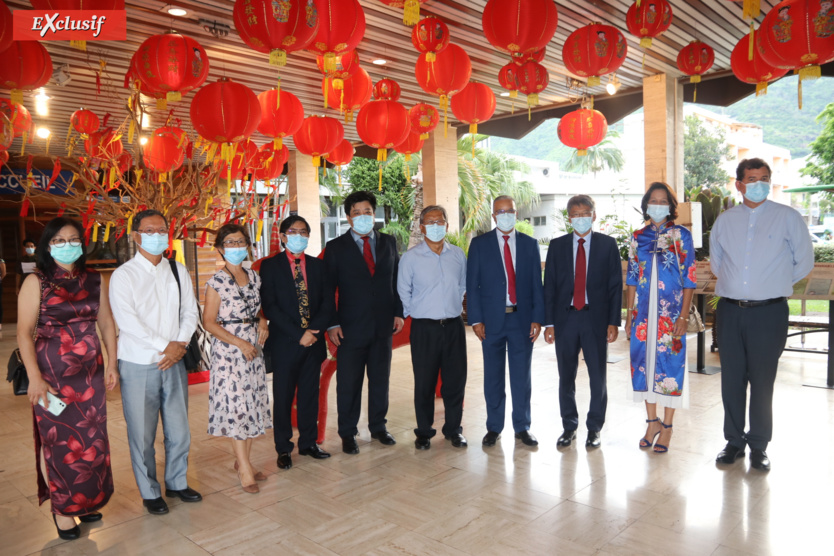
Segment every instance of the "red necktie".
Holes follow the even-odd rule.
[[[504,260],[508,283],[508,293],[510,301],[514,306],[517,302],[516,295],[516,277],[513,265],[512,255],[508,241],[510,236],[504,234]]]
[[[368,236],[362,237],[364,243],[363,250],[363,255],[369,270],[372,277],[375,271],[375,264],[372,253],[369,238]]]
[[[584,247],[585,239],[578,239],[578,244],[575,262],[575,280],[574,289],[573,306],[578,310],[582,310],[585,306],[586,274],[586,253]]]

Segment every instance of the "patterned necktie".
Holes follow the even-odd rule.
[[[584,247],[585,240],[580,238],[578,242],[575,264],[575,273],[574,296],[573,305],[578,310],[582,310],[585,306],[586,276],[586,253]]]
[[[375,264],[371,250],[370,242],[368,236],[362,237],[364,243],[363,248],[363,255],[369,270],[372,277],[375,272]]]
[[[508,283],[508,293],[510,301],[515,306],[517,302],[516,293],[516,276],[513,265],[512,255],[508,241],[510,236],[504,234],[504,260]]]
[[[295,265],[294,281],[299,302],[299,311],[301,318],[301,324],[302,328],[307,329],[309,325],[310,312],[307,286],[303,276],[300,258],[294,259]]]

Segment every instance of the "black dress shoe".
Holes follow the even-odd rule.
[[[515,439],[520,439],[525,445],[530,446],[537,446],[538,442],[536,438],[527,430],[519,432],[515,433]]]
[[[466,447],[468,444],[466,439],[461,433],[450,435],[445,437],[451,441],[452,446],[457,448]]]
[[[421,450],[428,450],[431,446],[431,442],[429,437],[423,436],[418,436],[415,440],[415,445],[416,449]]]
[[[80,521],[86,523],[90,523],[100,521],[103,517],[101,513],[96,512],[78,517]]]
[[[354,455],[359,453],[359,448],[357,443],[355,437],[351,436],[352,437],[342,437],[342,449],[344,453]]]
[[[150,514],[159,515],[163,515],[168,513],[169,509],[166,503],[160,496],[159,498],[153,499],[148,500],[148,499],[143,500],[143,504],[147,509]]]
[[[490,447],[495,445],[497,440],[500,438],[500,433],[492,431],[488,431],[484,437],[482,443],[483,446]]]
[[[316,459],[328,459],[332,455],[322,449],[317,445],[315,444],[308,448],[303,449],[299,449],[298,454],[304,456],[310,456]]]
[[[564,430],[562,434],[557,441],[557,447],[569,447],[574,439],[576,438],[576,430]]]
[[[382,430],[384,431],[375,432],[371,434],[372,439],[378,440],[382,444],[388,446],[397,444],[395,438],[386,430]]]
[[[179,490],[166,489],[166,497],[176,497],[180,498],[184,502],[198,502],[202,500],[202,495],[193,489],[186,487],[185,489]]]
[[[600,447],[601,443],[600,431],[589,431],[585,444],[586,448],[596,448]]]
[[[281,469],[288,469],[292,468],[292,462],[290,454],[286,452],[278,454],[277,462],[277,466]]]
[[[771,467],[770,461],[765,451],[763,450],[759,450],[751,449],[750,458],[751,466],[756,469],[763,471],[769,471]]]
[[[77,524],[72,528],[67,530],[63,530],[59,528],[57,524],[57,520],[55,515],[53,512],[53,520],[55,524],[58,535],[61,539],[66,540],[74,540],[80,538],[81,532],[80,528]]]
[[[739,448],[729,443],[720,451],[716,458],[716,462],[720,464],[731,464],[740,458],[744,456],[745,452],[744,448]]]

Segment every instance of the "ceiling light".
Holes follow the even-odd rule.
[[[140,145],[146,145],[148,142],[148,138],[146,137],[142,137],[139,139]]]
[[[47,102],[50,98],[44,92],[42,87],[39,91],[38,95],[35,96],[36,104],[36,113],[40,116],[48,116],[48,106]]]
[[[383,65],[387,64],[387,60],[379,58],[377,59],[372,60],[372,64],[377,65]]]
[[[36,133],[39,138],[45,139],[49,137],[51,132],[48,128],[44,127],[39,127],[41,128],[38,128]]]
[[[505,92],[500,93],[500,96],[503,97],[508,97],[510,96],[510,92],[505,91]]]
[[[179,17],[186,16],[189,12],[184,8],[167,5],[166,8],[167,13],[172,16]]]
[[[142,114],[141,123],[141,128],[144,129],[150,127],[151,123],[149,114],[145,112],[145,113]]]
[[[606,90],[609,95],[613,95],[618,92],[621,85],[615,74],[609,81],[606,86]]]

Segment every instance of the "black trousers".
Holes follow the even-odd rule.
[[[442,428],[443,436],[448,436],[462,433],[461,424],[467,372],[467,361],[465,329],[462,319],[459,317],[442,321],[427,319],[412,319],[410,339],[414,379],[414,399],[417,427],[414,431],[417,436],[434,437],[437,432],[433,427],[435,408],[435,395],[438,376],[442,372],[441,394],[445,410],[445,422]]]
[[[326,352],[318,345],[325,341],[321,339],[312,347],[306,348],[297,344],[291,345],[272,357],[273,364],[274,436],[276,451],[280,453],[293,451],[294,445],[292,441],[293,431],[291,420],[292,404],[297,390],[297,422],[299,434],[298,444],[299,450],[316,446],[319,399],[320,371]]]
[[[590,312],[586,310],[582,311],[570,310],[566,324],[560,327],[555,339],[555,344],[559,377],[559,392],[560,412],[564,429],[569,431],[578,429],[578,412],[575,396],[576,389],[575,384],[578,368],[579,353],[581,348],[589,374],[591,394],[590,405],[586,420],[587,431],[600,431],[605,421],[607,402],[607,328],[595,329],[593,325]]]
[[[718,341],[722,372],[721,376],[722,398],[725,412],[724,427],[725,440],[739,448],[749,445],[751,449],[765,450],[772,437],[772,398],[778,363],[787,339],[789,311],[787,300],[781,302],[759,307],[743,308],[722,300],[718,306]],[[750,388],[749,421],[749,430],[745,433],[748,383]]]
[[[382,337],[375,337],[370,342],[358,344],[343,339],[337,354],[337,391],[338,435],[343,438],[348,438],[358,434],[357,426],[361,410],[361,401],[366,367],[368,380],[368,415],[369,429],[371,433],[386,431],[392,349],[392,334]]]

